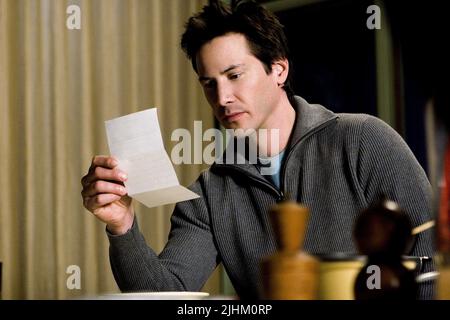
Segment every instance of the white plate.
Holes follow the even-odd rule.
[[[192,300],[203,299],[209,296],[209,293],[203,292],[176,291],[175,291],[166,291],[162,292],[143,292],[129,293],[107,294],[99,296],[99,299],[112,300]]]

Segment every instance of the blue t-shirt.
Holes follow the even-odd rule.
[[[280,186],[280,174],[281,166],[283,162],[285,152],[284,150],[276,155],[272,157],[258,157],[258,168],[263,176],[264,176],[275,185],[279,190]]]

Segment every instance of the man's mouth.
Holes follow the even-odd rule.
[[[240,116],[243,116],[245,112],[236,112],[228,115],[224,115],[222,119],[223,121],[227,122],[231,122],[236,121],[242,117]]]

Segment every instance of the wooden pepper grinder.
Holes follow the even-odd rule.
[[[305,252],[301,250],[303,245],[309,213],[309,209],[294,202],[283,202],[276,205],[270,212],[271,223],[274,231],[278,248],[278,251],[271,255],[262,259],[261,264],[261,269],[263,284],[263,288],[262,299],[299,299],[316,299],[318,288],[318,276],[319,264],[317,260]]]
[[[406,213],[400,209],[397,203],[383,198],[362,212],[356,221],[354,228],[354,236],[359,252],[368,258],[367,263],[360,271],[355,282],[354,292],[356,300],[378,299],[382,300],[401,299],[416,299],[417,287],[413,271],[408,270],[402,263],[402,255],[411,249],[413,239],[411,223]]]

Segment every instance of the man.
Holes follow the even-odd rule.
[[[253,3],[242,3],[232,10],[214,2],[188,21],[181,43],[199,77],[205,95],[216,117],[226,129],[266,129],[267,134],[279,128],[279,144],[269,144],[265,138],[256,140],[258,151],[262,157],[278,164],[273,175],[263,177],[257,164],[215,163],[197,179],[190,189],[200,195],[199,199],[177,203],[171,219],[172,224],[168,242],[159,256],[147,245],[139,230],[131,202],[123,185],[127,175],[117,169],[117,162],[114,158],[101,156],[95,157],[87,175],[82,180],[84,206],[107,225],[112,270],[121,291],[154,290],[200,290],[219,262],[223,264],[240,298],[258,298],[260,292],[259,263],[261,258],[276,251],[276,246],[268,217],[269,208],[283,199],[294,200],[308,206],[311,212],[304,248],[312,254],[357,253],[352,238],[352,226],[359,212],[383,195],[397,202],[409,215],[415,227],[430,220],[430,186],[426,176],[407,146],[398,134],[380,120],[367,115],[336,114],[318,105],[311,105],[301,98],[291,94],[289,83],[289,66],[287,42],[281,25],[273,14]],[[427,231],[418,235],[412,254],[418,256],[433,256],[431,231]],[[422,285],[421,298],[430,298],[432,294],[431,285]],[[425,272],[433,267],[427,264]]]

